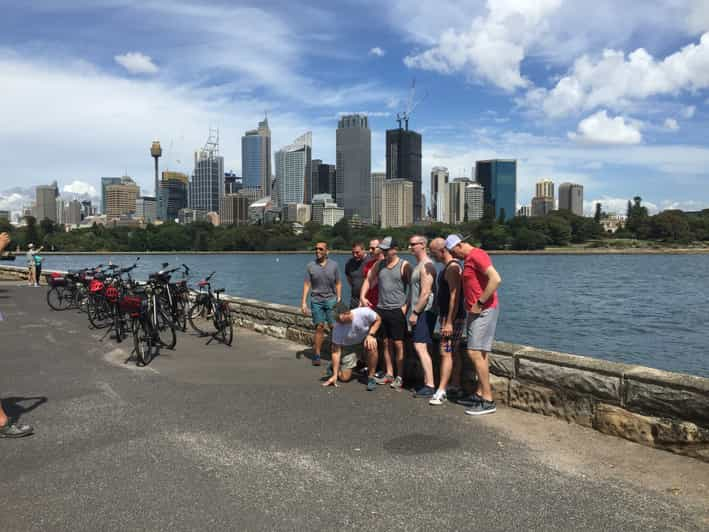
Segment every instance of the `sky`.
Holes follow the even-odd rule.
[[[448,166],[452,177],[471,177],[476,159],[500,158],[518,159],[518,204],[529,204],[537,180],[582,183],[588,213],[599,200],[606,211],[623,213],[628,199],[639,195],[652,212],[670,208],[693,210],[709,208],[709,4],[706,0],[585,1],[575,0],[356,0],[283,2],[267,0],[252,3],[221,0],[0,0],[0,209],[18,209],[30,200],[32,186],[58,180],[61,193],[98,195],[101,176],[131,175],[148,195],[152,193],[153,162],[148,152],[152,141],[159,138],[164,149],[160,168],[192,172],[195,150],[204,145],[211,127],[219,128],[224,167],[241,175],[240,137],[268,113],[274,151],[306,131],[313,131],[313,156],[334,164],[336,119],[343,113],[368,112],[372,134],[372,171],[383,171],[385,130],[396,126],[396,113],[416,103],[409,126],[423,134],[423,190],[428,195],[432,166]]]

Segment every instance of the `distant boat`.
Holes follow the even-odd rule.
[[[14,255],[0,255],[0,260],[7,261],[14,261],[16,258],[16,256]]]

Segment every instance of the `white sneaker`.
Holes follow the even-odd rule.
[[[429,405],[438,406],[443,405],[447,400],[446,393],[442,391],[438,390],[437,390],[434,395],[429,401]]]
[[[391,388],[397,390],[401,390],[403,387],[403,379],[400,377],[398,375],[390,385]]]

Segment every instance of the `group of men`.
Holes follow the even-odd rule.
[[[371,240],[368,254],[360,242],[352,246],[352,258],[346,263],[345,274],[352,293],[349,304],[342,303],[342,284],[337,263],[328,259],[327,243],[316,243],[314,260],[308,264],[303,287],[301,309],[304,314],[311,314],[315,325],[313,365],[319,366],[326,327],[331,326],[331,361],[323,386],[350,381],[358,364],[367,367],[367,390],[372,391],[379,385],[388,385],[398,391],[404,387],[405,342],[410,339],[423,371],[423,386],[415,391],[415,396],[428,399],[430,405],[442,405],[449,398],[467,406],[466,415],[493,414],[496,410],[489,379],[489,359],[499,313],[498,289],[501,278],[487,253],[454,234],[429,242],[422,234],[409,237],[408,247],[417,264],[413,264],[399,256],[399,244],[391,237]],[[465,350],[477,373],[477,388],[471,397],[462,397],[460,348],[464,337],[466,342]],[[436,387],[430,349],[437,322],[440,327],[440,377]],[[443,265],[439,272],[432,261]],[[308,293],[312,300],[308,307]]]

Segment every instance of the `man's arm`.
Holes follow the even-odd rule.
[[[365,338],[364,345],[367,350],[376,349],[377,345],[376,335],[381,325],[381,318],[377,313],[374,323],[370,326],[367,337]]]
[[[369,292],[370,288],[376,286],[378,280],[379,262],[370,269],[366,277],[360,290],[359,298],[360,300],[360,305],[365,307],[369,307],[369,302],[366,297],[366,294]]]
[[[420,284],[421,284],[419,296],[417,301],[413,302],[412,311],[410,318],[410,322],[414,325],[417,321],[418,317],[425,310],[432,289],[435,270],[432,264],[428,263],[423,266]]]
[[[410,283],[412,272],[412,267],[408,261],[403,261],[401,272],[403,281],[407,292],[407,297],[405,303],[401,309],[404,314],[406,314],[408,309],[409,302],[410,296]]]
[[[307,299],[309,291],[310,291],[311,285],[308,279],[306,278],[303,285],[301,304],[301,310],[303,314],[308,314]]]
[[[495,291],[498,288],[502,281],[501,277],[492,264],[483,272],[488,278],[488,283],[485,289],[478,299],[487,302]],[[471,310],[473,314],[482,312],[482,307],[476,302],[473,306]]]
[[[336,283],[336,290],[337,300],[338,304],[341,300],[342,286],[342,285],[341,281],[338,277],[338,279]]]
[[[461,288],[461,280],[460,269],[457,267],[451,266],[453,267],[448,267],[445,273],[445,278],[449,288],[449,309],[444,323],[441,328],[441,333],[445,336],[451,336],[453,329],[453,323],[457,316],[457,310],[459,303],[459,298],[462,297]]]

